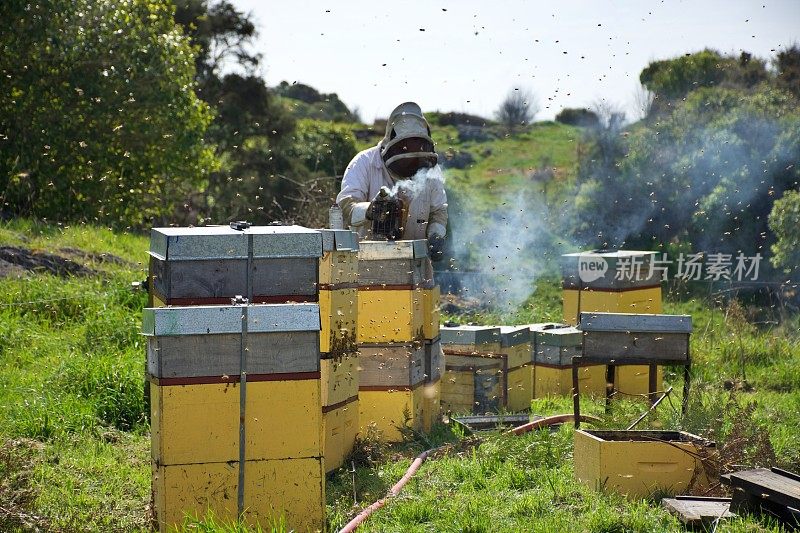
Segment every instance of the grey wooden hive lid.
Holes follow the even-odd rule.
[[[364,261],[394,259],[420,259],[428,257],[427,241],[423,239],[421,240],[377,241],[361,241],[359,244],[359,260]]]
[[[499,326],[501,335],[501,346],[506,347],[517,346],[515,345],[523,344],[530,341],[532,336],[528,326],[516,326],[502,325]]]
[[[535,332],[537,346],[556,346],[561,347],[578,346],[582,345],[582,331],[576,327],[570,326],[548,329]]]
[[[651,270],[650,266],[658,253],[653,251],[627,250],[592,250],[588,251],[565,254],[561,256],[562,287],[567,288],[612,289],[629,289],[641,287],[647,287],[659,285],[661,281],[660,272]],[[606,271],[593,275],[588,269],[581,280],[580,267],[581,260],[606,266]],[[624,268],[624,276],[618,277],[617,269],[623,265],[625,261],[632,263]],[[634,261],[639,265],[638,271],[634,268],[630,268]]]
[[[580,313],[580,327],[583,332],[623,332],[646,333],[682,333],[689,334],[692,330],[692,320],[690,315],[662,315],[617,313],[584,312]]]
[[[440,338],[441,344],[445,345],[449,344],[456,345],[473,345],[491,343],[497,343],[501,341],[501,333],[499,327],[482,326],[458,326],[456,327],[444,327],[440,328]]]
[[[248,235],[253,235],[253,258],[301,258],[322,256],[322,233],[302,226],[290,226],[252,226],[243,230],[236,230],[228,226],[209,226],[189,228],[155,228],[151,229],[150,254],[162,260],[246,259],[248,255]]]
[[[321,229],[323,252],[338,251],[359,251],[359,241],[356,233],[350,230],[336,229]]]
[[[142,331],[146,336],[168,336],[240,333],[242,329],[243,308],[239,306],[189,306],[185,307],[161,307],[144,309]],[[302,303],[304,304],[256,304],[248,307],[248,333],[317,331],[321,330],[319,304]]]

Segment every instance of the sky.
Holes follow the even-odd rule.
[[[540,108],[537,120],[552,119],[563,107],[590,107],[600,101],[624,109],[629,118],[636,118],[638,75],[649,62],[709,48],[738,55],[743,49],[765,59],[793,43],[800,43],[800,0],[726,1],[568,1],[548,2],[515,0],[378,2],[374,1],[284,1],[230,0],[240,10],[251,13],[260,33],[254,49],[264,55],[261,73],[272,86],[283,80],[308,84],[325,93],[335,92],[351,109],[357,107],[364,121],[386,116],[397,104],[410,100],[418,102],[424,111],[457,111],[491,117],[506,95],[515,88],[532,92]]]

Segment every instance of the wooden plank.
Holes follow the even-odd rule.
[[[222,334],[218,335],[188,335],[176,337],[148,337],[147,369],[149,374],[157,378],[239,375],[240,351],[241,336],[237,334]],[[259,374],[310,372],[320,371],[318,334],[314,332],[275,332],[277,333],[248,334],[248,373]]]
[[[800,509],[800,481],[763,468],[731,473],[730,478],[731,487],[738,487],[765,500],[796,509]]]
[[[706,526],[718,519],[726,519],[738,516],[730,510],[731,498],[708,498],[698,497],[699,498],[680,496],[675,498],[666,498],[662,499],[662,505],[672,514],[676,515],[683,524],[690,527]]]
[[[685,362],[689,360],[687,334],[667,333],[637,333],[615,332],[591,332],[584,332],[583,353],[587,358],[603,359],[607,362],[614,360],[635,359],[648,361],[653,363],[666,361]]]
[[[636,314],[626,313],[580,312],[580,328],[583,332],[598,331],[666,333],[691,333],[692,329],[691,315]]]

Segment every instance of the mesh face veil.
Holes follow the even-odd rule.
[[[403,179],[412,177],[418,170],[435,166],[438,161],[438,157],[434,150],[434,144],[430,136],[430,128],[419,106],[412,102],[407,102],[400,105],[392,111],[387,123],[385,136],[381,142],[380,148],[381,156],[385,165],[393,177]]]

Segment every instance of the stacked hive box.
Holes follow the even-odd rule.
[[[562,256],[563,309],[565,323],[576,325],[580,312],[601,312],[647,314],[662,313],[661,273],[655,266],[656,252],[619,250],[615,251],[595,251],[566,254]],[[645,365],[616,367],[614,379],[620,393],[631,395],[647,394],[648,387],[648,370]],[[662,371],[659,367],[658,388],[663,388]]]
[[[530,403],[533,396],[533,370],[534,366],[531,355],[532,351],[531,344],[531,332],[528,326],[500,326],[501,338],[501,352],[506,358],[508,367],[506,379],[507,387],[506,397],[507,401],[506,407],[509,411],[516,412],[530,409]]]
[[[566,327],[566,324],[555,323],[551,322],[546,322],[542,323],[535,323],[526,325],[530,333],[530,345],[531,351],[530,355],[531,361],[532,398],[538,398],[536,388],[536,367],[535,363],[536,357],[535,357],[537,346],[536,348],[537,333],[544,330],[562,327]]]
[[[357,326],[357,312],[358,242],[356,234],[348,230],[321,230],[323,241],[323,254],[319,264],[319,301],[322,322],[320,340],[321,364],[323,444],[326,470],[331,471],[341,466],[353,447],[358,431],[358,356],[356,340]]]
[[[572,356],[581,355],[582,349],[582,332],[574,327],[556,327],[541,329],[535,332],[535,373],[534,396],[538,398],[554,395],[564,395],[568,396],[572,394]],[[582,366],[579,371],[579,380],[581,392],[596,395],[606,394],[606,381],[605,366]]]
[[[148,377],[150,384],[154,511],[162,531],[180,523],[187,512],[203,515],[209,510],[224,520],[233,520],[243,510],[246,523],[267,523],[281,514],[289,526],[302,530],[322,528],[324,521],[324,463],[322,453],[320,363],[320,313],[318,303],[254,305],[250,302],[316,301],[318,262],[323,250],[320,232],[297,227],[254,227],[237,230],[226,227],[154,229],[151,235],[151,297],[156,306],[184,304],[188,306],[146,308],[143,329],[148,338]],[[236,295],[249,296],[238,305],[229,305]]]
[[[441,396],[441,406],[443,410],[458,413],[482,414],[488,412],[497,412],[507,406],[507,393],[508,357],[501,352],[501,331],[499,327],[472,326],[441,327],[440,336],[444,355],[445,367]]]
[[[359,246],[358,265],[358,297],[359,393],[360,429],[364,431],[374,423],[384,440],[397,441],[402,439],[402,428],[409,427],[419,430],[423,427],[426,338],[426,325],[431,329],[432,317],[425,314],[424,290],[434,290],[430,284],[432,273],[427,253],[427,243],[423,240],[402,241],[362,241]]]

